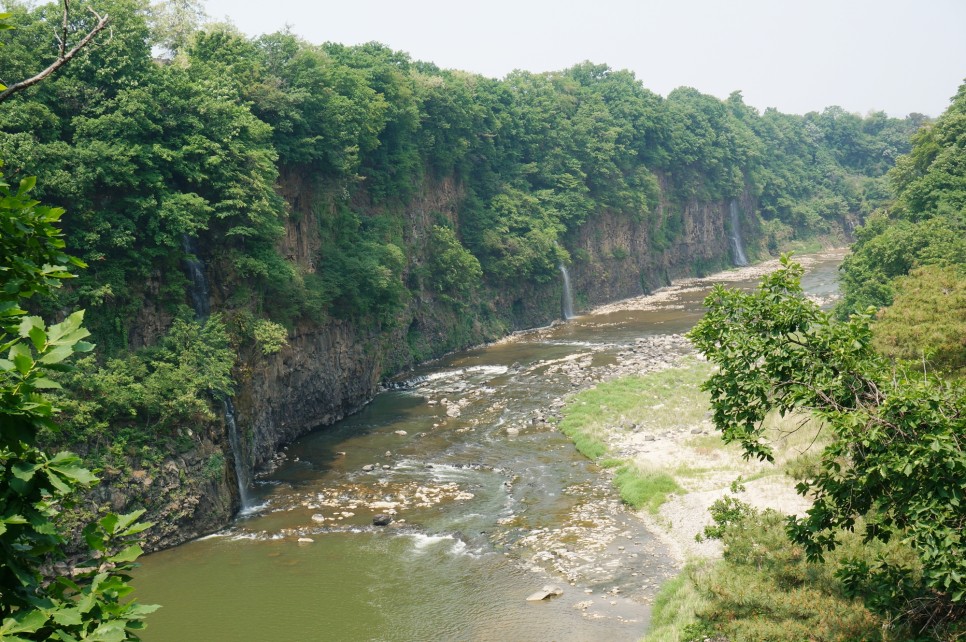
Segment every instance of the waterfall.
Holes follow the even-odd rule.
[[[204,270],[204,266],[198,257],[196,239],[185,234],[182,238],[182,248],[185,254],[183,261],[187,275],[190,282],[189,293],[197,321],[205,321],[210,315],[210,300],[208,284]]]
[[[730,239],[732,247],[734,264],[737,266],[748,266],[748,261],[744,252],[741,235],[740,222],[737,201],[731,200],[729,205],[730,215]]]
[[[562,299],[562,312],[563,318],[568,320],[574,318],[572,293],[569,274],[565,266],[561,262],[559,269],[562,275],[563,288]]]
[[[242,445],[235,417],[235,410],[230,397],[223,398],[224,415],[228,429],[228,436],[233,456],[242,513],[252,506],[248,491],[250,483],[248,469],[244,462]]]
[[[196,239],[185,234],[182,238],[182,248],[185,254],[183,262],[190,283],[188,290],[196,320],[200,322],[206,321],[210,315],[210,293],[204,265],[198,257],[198,253]],[[232,452],[242,512],[251,506],[248,490],[250,482],[248,467],[245,463],[242,444],[237,425],[234,406],[229,396],[215,395],[222,403],[229,441]]]
[[[846,235],[847,239],[851,241],[855,239],[856,223],[851,219],[846,219]]]

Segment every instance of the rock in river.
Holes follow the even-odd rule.
[[[377,526],[385,526],[389,525],[392,521],[392,517],[387,514],[378,514],[373,517],[373,524]]]
[[[540,591],[536,591],[526,598],[527,601],[540,601],[545,600],[551,597],[562,595],[563,591],[557,587],[548,585],[543,587]]]

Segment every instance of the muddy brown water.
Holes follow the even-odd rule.
[[[641,336],[685,332],[700,318],[709,280],[681,286],[649,309],[580,316],[565,324],[521,334],[494,345],[455,354],[425,366],[401,379],[406,389],[384,391],[357,415],[309,434],[287,448],[285,459],[273,473],[260,475],[251,491],[257,507],[219,534],[145,557],[134,581],[140,601],[164,606],[149,619],[144,640],[210,641],[215,640],[494,640],[638,640],[647,629],[651,603],[660,584],[677,571],[668,553],[619,502],[605,475],[577,453],[566,438],[539,420],[554,402],[575,389],[574,382],[550,366],[565,361],[582,361],[588,374],[615,362],[618,353]],[[817,255],[803,282],[808,292],[827,297],[835,292],[840,252]],[[564,590],[562,595],[538,602],[525,600],[548,584]],[[751,287],[758,279],[718,277],[726,286]],[[374,527],[371,519],[378,513],[394,513],[390,527]]]

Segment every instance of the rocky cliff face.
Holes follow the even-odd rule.
[[[561,284],[554,282],[543,284],[519,284],[510,289],[489,292],[475,317],[453,309],[430,292],[416,292],[399,325],[385,330],[364,329],[345,320],[331,319],[322,324],[300,324],[279,354],[253,356],[238,368],[235,407],[244,445],[243,461],[254,470],[268,462],[282,445],[317,427],[335,422],[365,405],[378,390],[382,379],[430,358],[496,338],[512,330],[546,324],[559,317]],[[731,262],[727,229],[728,203],[691,201],[677,204],[662,199],[655,214],[642,222],[613,211],[593,217],[567,243],[575,260],[572,269],[578,309],[631,296],[660,287],[673,278],[723,267]],[[285,176],[281,192],[293,209],[282,245],[284,254],[306,271],[313,271],[321,237],[311,209],[327,206],[324,193],[297,176]],[[454,221],[464,193],[452,179],[426,181],[405,207],[405,242],[416,266],[427,259],[426,241],[435,217],[442,215]],[[225,523],[230,515],[224,507],[240,505],[228,439],[223,436],[211,441],[224,450],[226,466],[222,479],[213,481],[197,499],[196,519],[180,520],[183,526],[159,539],[158,546],[172,545]],[[744,218],[754,211],[754,202],[747,196],[738,202]],[[373,206],[363,201],[352,205],[364,210]]]
[[[637,221],[622,213],[606,212],[592,219],[580,229],[572,248],[575,259],[572,272],[579,303],[586,307],[643,294],[668,284],[672,279],[709,273],[733,264],[727,224],[729,217],[729,201],[706,202],[693,200],[678,205],[662,199],[651,221]],[[737,202],[742,221],[751,218],[748,213],[756,211],[754,200],[746,193]]]

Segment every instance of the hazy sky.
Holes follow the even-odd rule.
[[[457,0],[337,0],[319,3],[306,0],[207,0],[207,11],[214,20],[228,18],[244,32],[253,35],[289,28],[312,43],[331,41],[352,44],[377,41],[443,67],[500,77],[515,69],[534,71],[560,70],[585,60],[633,70],[646,87],[663,95],[682,84],[722,98],[739,89],[747,103],[761,109],[773,106],[784,112],[803,113],[835,104],[859,113],[882,109],[895,117],[918,111],[935,117],[944,110],[966,76],[966,0],[503,0],[464,2]]]

